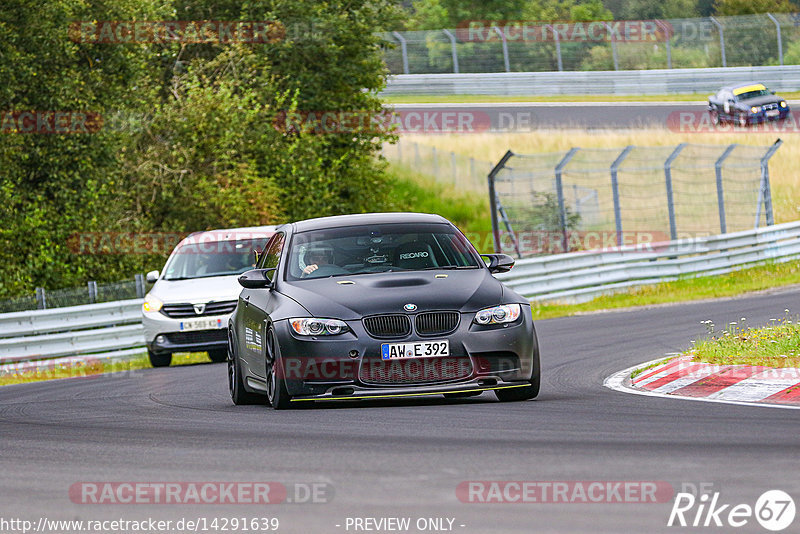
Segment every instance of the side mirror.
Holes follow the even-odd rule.
[[[238,280],[241,286],[248,289],[255,289],[272,288],[272,281],[267,277],[267,273],[271,271],[275,271],[274,267],[273,269],[255,269],[247,271],[239,276]]]
[[[253,251],[254,261],[253,266],[257,265],[261,256],[262,252],[257,248],[256,247]]]
[[[146,282],[149,283],[154,283],[158,280],[159,276],[159,272],[158,270],[154,270],[149,272],[146,274]]]
[[[489,260],[488,268],[491,273],[501,273],[510,271],[513,267],[516,261],[511,257],[505,254],[485,254],[481,256]]]

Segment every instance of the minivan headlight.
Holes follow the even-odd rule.
[[[349,328],[345,322],[337,319],[311,318],[290,318],[289,322],[292,328],[297,334],[305,336],[329,336],[338,335],[349,330]]]
[[[163,307],[163,302],[155,296],[148,294],[145,298],[142,308],[144,312],[157,312]]]
[[[516,321],[520,316],[521,312],[521,308],[519,304],[507,304],[483,309],[477,312],[474,321],[476,324],[483,325],[509,323]]]

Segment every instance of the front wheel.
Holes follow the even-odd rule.
[[[277,410],[284,410],[290,407],[291,398],[286,387],[285,373],[282,360],[280,356],[280,349],[276,339],[273,328],[269,328],[266,334],[266,350],[267,398],[272,407]]]
[[[228,339],[228,348],[226,352],[229,391],[232,401],[236,405],[243,405],[264,404],[264,396],[249,392],[245,388],[241,368],[241,363],[236,356],[232,333],[229,330]]]
[[[747,116],[743,114],[739,114],[738,119],[738,125],[743,128],[747,127],[748,125],[748,121]]]
[[[506,389],[501,389],[495,390],[495,394],[498,400],[502,402],[508,402],[529,400],[537,397],[540,390],[541,370],[539,354],[538,338],[534,329],[533,336],[533,352],[534,356],[532,364],[533,373],[527,385],[519,387],[513,387]]]
[[[719,113],[715,110],[710,112],[711,125],[715,126],[719,126],[721,121],[720,122],[720,117]]]
[[[149,360],[153,368],[162,367],[168,367],[171,363],[172,357],[172,353],[157,354],[149,350],[148,351]]]

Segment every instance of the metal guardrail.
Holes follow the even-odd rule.
[[[741,82],[756,81],[764,83],[771,89],[777,91],[796,91],[800,86],[800,69],[796,66],[762,66],[756,67],[599,71],[535,72],[436,74],[413,74],[389,76],[383,95],[448,95],[471,94],[504,95],[573,95],[577,94],[624,95],[660,95],[690,93],[713,93],[723,86]]]
[[[97,356],[116,351],[145,346],[141,315],[142,298],[129,300],[44,310],[0,314],[0,362],[8,363],[58,358],[68,356],[91,354]]]
[[[779,262],[800,258],[800,221],[710,237],[688,239],[642,245],[617,247],[607,251],[577,252],[520,260],[511,272],[497,275],[499,280],[531,300],[542,302],[585,302],[597,296],[638,286],[676,280],[681,277],[706,276],[726,273],[752,264],[769,260]]]

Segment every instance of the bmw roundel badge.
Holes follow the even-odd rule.
[[[409,303],[404,305],[404,310],[411,312],[411,311],[415,311],[417,308],[417,306],[416,305],[412,303]]]

